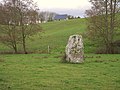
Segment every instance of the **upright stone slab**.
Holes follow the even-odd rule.
[[[67,62],[76,63],[83,63],[84,62],[83,58],[84,60],[84,50],[82,49],[84,49],[82,36],[80,35],[73,35],[69,37],[68,44],[67,44],[65,52],[66,56],[66,60]]]

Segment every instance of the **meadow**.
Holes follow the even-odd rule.
[[[82,64],[76,64],[62,63],[61,61],[64,54],[64,50],[67,43],[67,41],[70,35],[75,34],[83,34],[86,30],[86,24],[85,19],[72,19],[74,20],[62,21],[58,21],[45,23],[41,24],[42,28],[43,28],[43,32],[39,35],[34,36],[31,40],[29,38],[27,41],[27,49],[29,52],[32,51],[37,54],[0,54],[0,90],[119,90],[120,88],[120,54],[94,54],[95,47],[89,40],[84,37],[85,57],[85,62]],[[0,51],[12,51],[12,50],[1,44],[0,45]],[[50,54],[47,54],[47,50],[48,44],[50,47]]]
[[[75,34],[83,34],[86,30],[86,24],[85,19],[71,19],[73,20],[61,21],[57,21],[45,23],[42,23],[41,26],[43,30],[43,31],[31,38],[27,40],[27,48],[28,52],[40,53],[43,52],[41,53],[46,53],[47,51],[47,47],[50,46],[50,52],[53,53],[64,53],[65,47],[67,43],[69,36]],[[90,49],[95,49],[90,47],[91,43],[85,38],[87,37],[83,38],[84,40],[85,52],[90,52],[90,53],[94,51]],[[5,52],[9,51],[12,52],[12,50],[7,47],[3,45],[0,45],[0,51],[7,51]],[[21,49],[21,46],[19,46],[19,49]]]
[[[19,54],[15,55],[0,55],[0,90],[119,90],[120,88],[120,59],[119,55],[109,55],[101,54],[103,55],[95,54],[85,54],[85,62],[82,64],[75,64],[61,63],[61,56],[58,54],[50,55],[52,54],[30,54],[26,55]]]

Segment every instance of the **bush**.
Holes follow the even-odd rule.
[[[113,52],[110,54],[120,54],[120,40],[118,40],[112,43],[113,47],[111,48],[113,48]],[[106,54],[107,53],[106,50],[105,46],[101,47],[100,47],[96,50],[96,54]]]

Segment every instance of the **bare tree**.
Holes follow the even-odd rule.
[[[0,26],[2,27],[1,32],[3,31],[4,33],[5,34],[1,33],[2,40],[0,40],[4,42],[1,42],[8,45],[8,46],[12,45],[14,50],[15,50],[15,53],[17,53],[17,45],[18,43],[22,43],[23,49],[25,54],[26,52],[27,54],[26,45],[26,38],[37,33],[41,31],[40,25],[37,24],[37,20],[39,19],[37,9],[35,3],[34,5],[32,0],[4,0],[4,1],[3,5],[1,2],[1,6],[2,14],[4,15],[0,15],[0,18],[3,18],[1,24],[5,24]],[[13,44],[8,43],[8,41],[12,43]],[[4,37],[9,37],[5,39]],[[6,29],[7,28],[9,29]]]
[[[90,10],[86,10],[86,15],[90,18],[87,18],[88,24],[88,33],[91,39],[97,42],[95,43],[99,46],[105,47],[105,50],[103,50],[107,53],[114,53],[114,48],[113,43],[116,39],[116,34],[117,36],[118,31],[120,31],[120,25],[119,27],[120,21],[120,0],[90,0],[90,1],[92,4],[93,5],[91,9]]]
[[[18,19],[17,14],[17,10],[13,7],[15,6],[11,4],[11,3],[6,0],[5,0],[3,5],[1,2],[0,7],[0,13],[1,11],[0,18],[1,19],[0,22],[1,20],[0,25],[1,23],[0,28],[1,28],[0,31],[1,35],[0,33],[0,41],[4,44],[10,47],[11,48],[13,48],[15,53],[19,52],[18,51],[17,49],[17,45],[20,41],[20,38],[18,34],[19,34],[19,31],[17,27],[18,23],[17,22]]]
[[[52,12],[44,11],[46,12],[41,12],[39,13],[39,17],[41,21],[41,23],[45,21],[47,22],[48,21],[53,21],[54,17],[55,17],[56,13]]]
[[[48,21],[53,21],[56,14],[57,13],[49,12],[48,13]]]
[[[45,21],[45,12],[41,12],[40,11],[39,16],[41,23]]]
[[[22,42],[24,53],[27,53],[26,46],[26,40],[27,36],[28,36],[32,33],[34,32],[31,32],[30,27],[31,26],[33,26],[29,24],[35,24],[36,22],[36,17],[37,13],[36,15],[36,9],[34,7],[36,6],[33,5],[33,1],[31,0],[20,0],[15,2],[18,4],[16,5],[18,9],[20,18],[19,24],[22,36]],[[33,30],[35,31],[34,28]]]

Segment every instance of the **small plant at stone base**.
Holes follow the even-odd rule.
[[[64,56],[63,54],[61,61],[63,63],[68,63],[68,61],[66,59],[66,54],[64,52]]]

